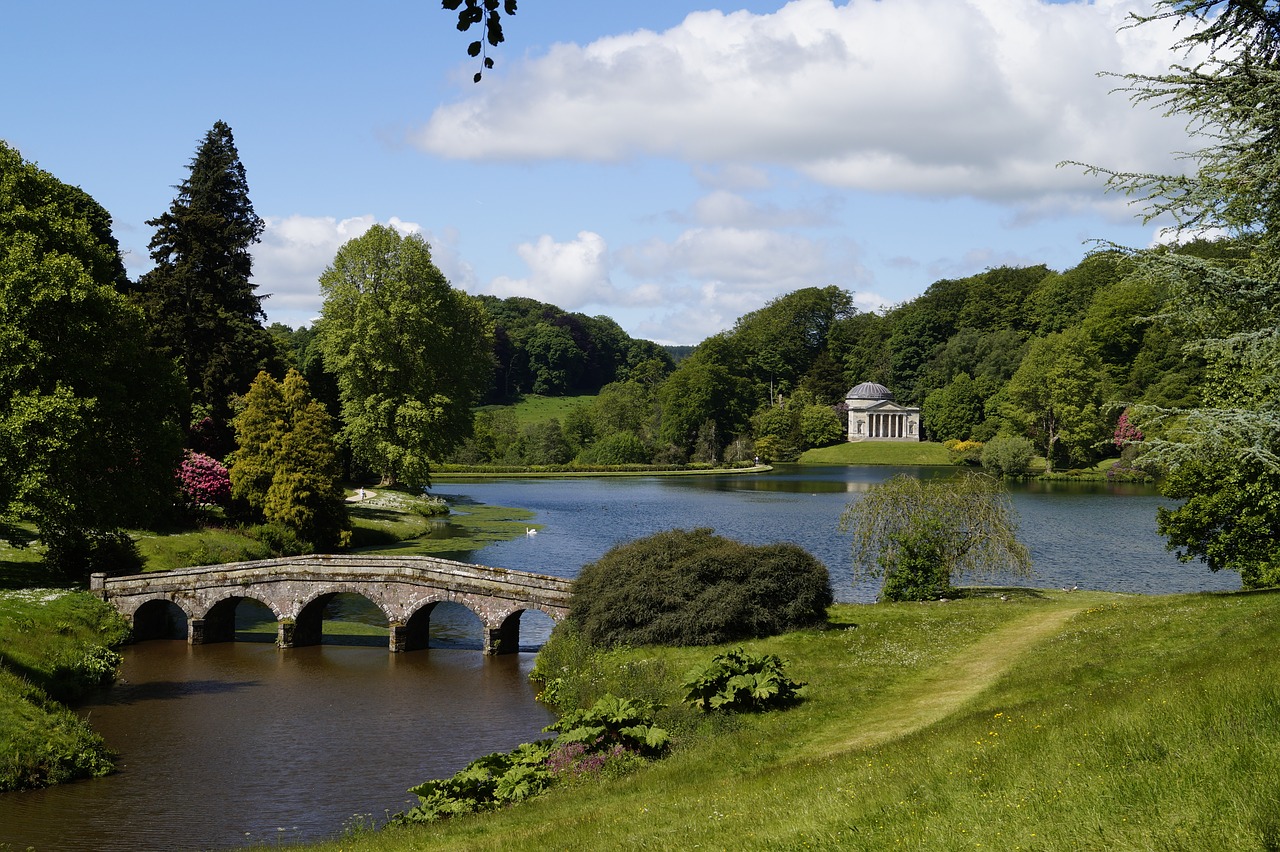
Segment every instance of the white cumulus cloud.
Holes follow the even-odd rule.
[[[1170,170],[1176,167],[1168,152],[1188,147],[1182,126],[1110,92],[1118,81],[1097,76],[1100,71],[1154,72],[1168,67],[1174,35],[1163,25],[1124,28],[1129,12],[1149,10],[1138,0],[1050,3],[1039,0],[852,0],[843,6],[828,0],[794,0],[771,14],[696,12],[666,32],[641,31],[603,38],[586,45],[560,44],[487,82],[481,91],[438,109],[414,139],[423,150],[447,157],[502,160],[557,158],[616,162],[633,156],[680,157],[727,181],[759,179],[753,164],[785,165],[829,187],[1040,203],[1085,191],[1096,197],[1097,180],[1055,165],[1076,159],[1125,169]]]
[[[608,245],[599,234],[589,231],[580,231],[574,240],[559,242],[549,235],[543,235],[535,242],[521,244],[517,248],[517,254],[528,268],[529,274],[522,278],[503,276],[495,278],[486,289],[487,293],[501,297],[526,297],[553,304],[566,310],[576,311],[590,304],[615,304],[618,296],[610,281]]]

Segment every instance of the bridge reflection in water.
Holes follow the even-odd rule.
[[[365,597],[387,617],[390,649],[393,653],[428,647],[430,613],[439,602],[457,603],[475,613],[483,624],[483,649],[486,654],[514,653],[518,650],[520,617],[524,611],[537,610],[557,621],[569,613],[570,579],[419,556],[345,555],[314,555],[195,567],[164,572],[114,577],[92,574],[89,590],[116,607],[130,624],[134,641],[167,636],[175,606],[187,620],[187,640],[191,645],[235,640],[235,609],[242,600],[255,600],[270,610],[277,622],[277,643],[282,649],[321,643],[325,605],[340,593]]]

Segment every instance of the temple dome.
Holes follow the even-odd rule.
[[[886,387],[877,383],[867,381],[858,385],[849,391],[846,397],[848,399],[873,400],[891,400],[893,396],[892,392]]]

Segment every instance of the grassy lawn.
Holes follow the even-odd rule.
[[[790,849],[1269,849],[1280,839],[1280,802],[1272,787],[1280,771],[1280,665],[1273,650],[1280,635],[1280,593],[1206,594],[1152,597],[1008,590],[1006,602],[992,596],[942,603],[833,607],[832,630],[800,632],[748,644],[752,650],[777,653],[790,661],[789,675],[810,682],[808,699],[792,710],[682,725],[677,711],[667,711],[679,743],[672,756],[620,779],[581,780],[514,808],[425,826],[350,836],[324,850],[785,848]],[[710,657],[714,649],[647,649],[596,655],[581,671],[593,688],[662,691],[676,704],[681,674]]]
[[[951,464],[949,453],[942,444],[931,442],[887,442],[866,441],[843,443],[827,447],[808,450],[801,455],[799,462],[803,464],[927,466]]]
[[[437,498],[417,496],[400,490],[366,488],[364,501],[355,501],[356,489],[348,489],[350,515],[353,527],[352,550],[361,553],[434,554],[476,550],[492,542],[524,536],[533,513],[524,510],[469,503],[452,505],[446,509]],[[263,559],[271,555],[268,547],[243,531],[233,528],[209,527],[178,532],[134,531],[140,551],[146,560],[145,571],[159,571],[191,566]],[[30,551],[5,550],[0,542],[0,565],[13,554],[15,559],[30,555]]]

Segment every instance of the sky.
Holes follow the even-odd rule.
[[[321,314],[320,276],[341,245],[377,222],[422,235],[451,284],[471,293],[531,297],[571,311],[613,317],[630,335],[667,344],[693,344],[732,326],[738,317],[800,287],[837,285],[864,311],[912,300],[933,282],[1007,265],[1073,266],[1100,240],[1138,248],[1153,243],[1160,227],[1072,161],[1123,171],[1173,173],[1184,168],[1177,153],[1193,148],[1183,121],[1130,103],[1114,73],[1157,73],[1185,58],[1171,49],[1178,34],[1165,23],[1126,27],[1130,14],[1150,11],[1149,1],[1050,2],[1040,0],[761,0],[522,0],[480,84],[453,15],[434,0],[160,2],[156,0],[50,0],[6,9],[6,49],[0,53],[0,137],[58,179],[83,188],[111,213],[131,277],[150,269],[148,220],[166,212],[202,138],[218,119],[231,125],[264,235],[255,249],[254,279],[269,320],[307,326]]]

